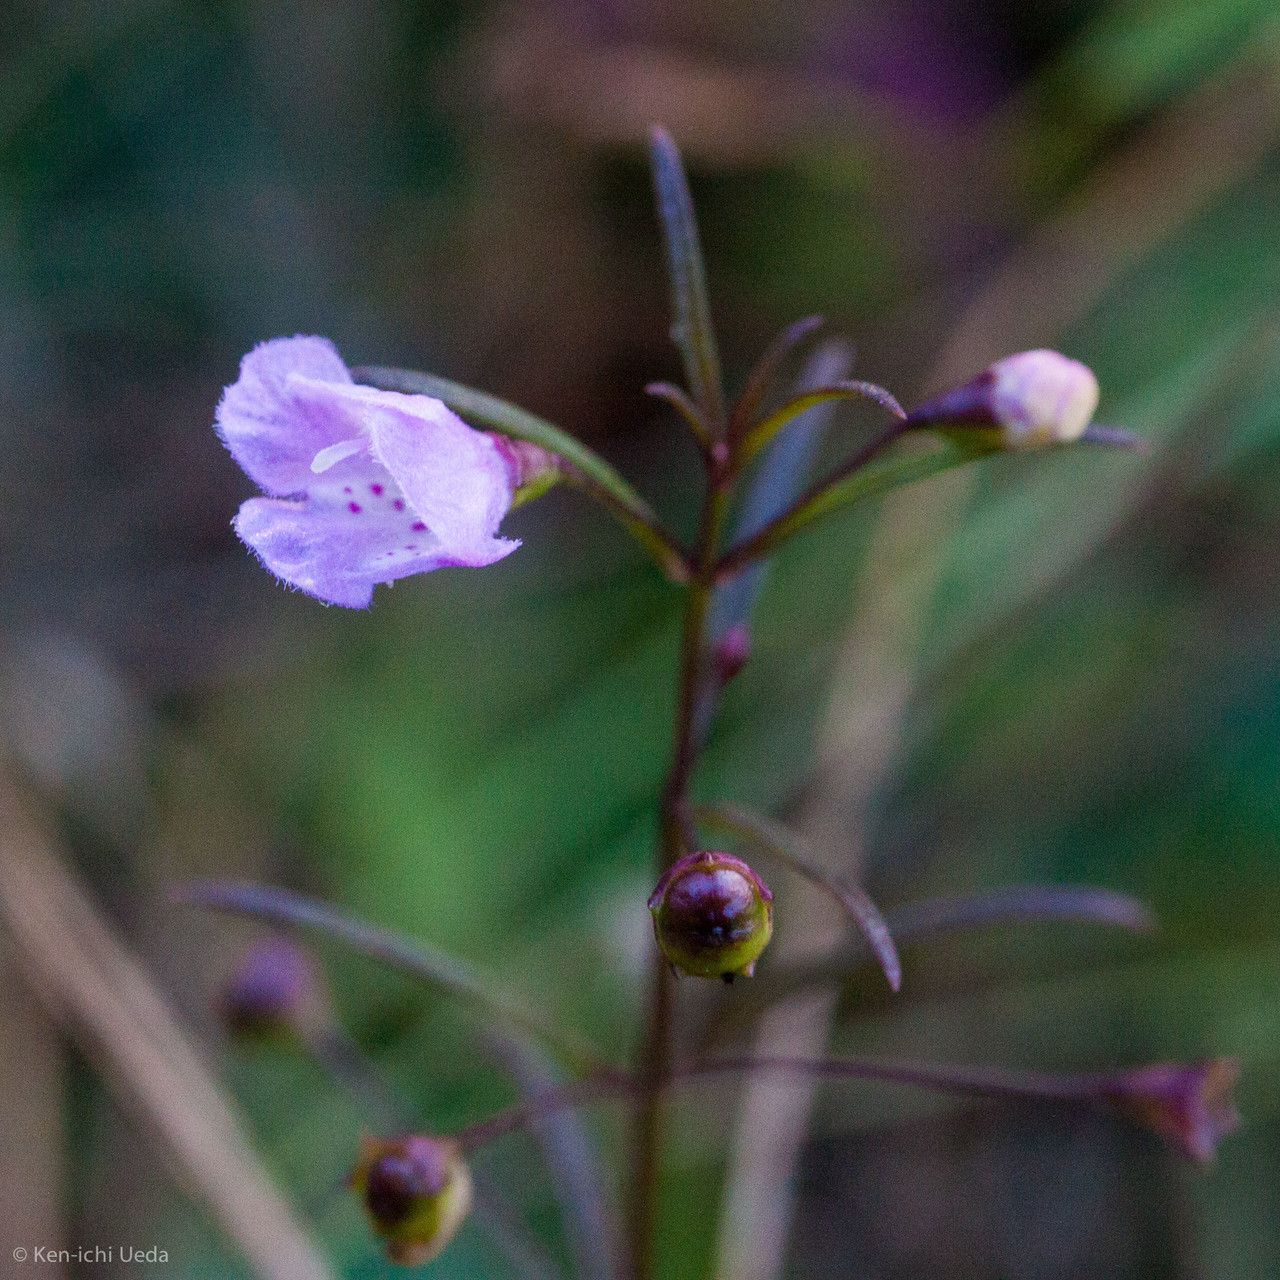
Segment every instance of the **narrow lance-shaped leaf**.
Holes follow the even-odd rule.
[[[911,422],[897,422],[798,499],[791,508],[751,537],[728,549],[716,570],[719,581],[728,580],[746,565],[769,554],[815,520],[861,502],[995,455],[1010,456],[989,431],[968,428],[954,430],[938,436],[931,446],[876,461],[879,454],[902,438]],[[1142,439],[1120,428],[1088,427],[1078,441],[1051,445],[1014,455],[1022,458],[1041,457],[1085,445],[1143,453]]]
[[[800,497],[792,507],[749,538],[730,548],[722,558],[717,570],[718,580],[727,580],[747,565],[769,554],[817,519],[856,504],[966,465],[997,452],[994,448],[976,443],[964,443],[944,440],[931,447],[874,463],[866,463],[848,471],[841,468]],[[900,432],[895,426],[874,442],[878,452],[898,439]]]
[[[730,434],[736,439],[752,425],[765,398],[784,361],[793,350],[824,323],[823,317],[815,315],[803,318],[784,329],[773,341],[751,371],[730,415]]]
[[[657,126],[651,132],[651,157],[655,195],[662,226],[673,299],[672,337],[682,356],[691,390],[707,424],[719,435],[724,425],[724,399],[721,369],[709,302],[704,263],[689,186],[680,153],[669,132]]]
[[[902,976],[901,964],[890,929],[879,909],[861,888],[828,872],[807,851],[801,852],[799,837],[765,817],[734,806],[715,805],[698,807],[694,816],[701,825],[729,835],[781,862],[827,893],[843,907],[859,930],[879,962],[891,989],[900,990]]]
[[[666,382],[654,382],[646,385],[644,389],[647,394],[664,401],[674,408],[689,427],[699,445],[705,452],[709,452],[713,443],[711,433],[698,408],[681,388]]]
[[[505,1034],[545,1043],[578,1070],[602,1066],[600,1056],[578,1036],[531,1008],[527,1001],[503,994],[494,979],[486,977],[455,957],[411,941],[391,931],[366,924],[328,906],[286,890],[246,883],[197,881],[176,888],[171,895],[176,902],[262,920],[276,925],[317,930],[380,962],[407,973],[443,991],[463,998],[479,1006]]]
[[[884,388],[870,382],[850,380],[805,392],[789,401],[746,432],[740,446],[743,459],[750,459],[780,431],[801,414],[817,405],[841,400],[858,399],[868,400],[886,410],[899,420],[906,420],[907,414],[894,396]]]
[[[1155,930],[1156,918],[1145,904],[1130,895],[1092,886],[1044,885],[1016,885],[973,893],[934,898],[906,904],[885,914],[899,944],[961,931],[1003,924],[1056,920],[1112,926],[1140,933]]]
[[[438,398],[473,426],[484,427],[505,436],[537,445],[562,461],[566,481],[580,487],[600,501],[674,580],[683,580],[686,560],[679,546],[643,497],[607,461],[567,432],[540,417],[502,399],[432,374],[412,370],[375,366],[364,366],[351,370],[357,381],[383,389]]]
[[[1151,909],[1133,896],[1093,886],[1019,885],[922,900],[887,910],[883,916],[898,947],[956,933],[1001,925],[1053,921],[1117,928],[1143,934],[1157,928]],[[716,1041],[732,1027],[748,1024],[772,1005],[798,992],[845,982],[856,976],[874,956],[868,951],[842,946],[827,954],[773,970],[710,1020],[703,1034],[703,1043]]]

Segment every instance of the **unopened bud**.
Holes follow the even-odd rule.
[[[360,1197],[373,1231],[384,1241],[389,1259],[401,1265],[417,1266],[436,1258],[454,1237],[472,1205],[471,1175],[455,1143],[426,1135],[386,1139],[364,1138],[356,1165],[348,1181]]]
[[[720,687],[726,685],[739,674],[748,661],[751,651],[751,634],[747,624],[737,624],[724,633],[716,642],[713,648],[713,659],[715,675]]]
[[[321,983],[309,956],[286,937],[270,937],[255,943],[246,950],[224,985],[219,1000],[219,1010],[223,1023],[232,1034],[251,1038],[268,1038],[302,1029],[317,1012],[321,1001]]]
[[[1239,1072],[1239,1064],[1233,1059],[1219,1058],[1188,1064],[1158,1064],[1117,1073],[1105,1079],[1100,1089],[1100,1096],[1134,1122],[1156,1132],[1194,1160],[1207,1164],[1213,1160],[1218,1142],[1239,1125],[1239,1116],[1231,1097]]]
[[[943,427],[964,425],[995,428],[1001,446],[1007,449],[1030,449],[1079,440],[1097,409],[1100,391],[1095,375],[1086,365],[1051,350],[1032,350],[1001,359],[966,384],[933,399],[911,413],[909,419],[914,425]]]
[[[732,981],[735,976],[752,976],[756,961],[770,941],[772,930],[772,892],[749,864],[727,853],[704,851],[683,856],[664,874],[647,903],[652,914],[656,940],[665,957],[676,970],[690,975]]]

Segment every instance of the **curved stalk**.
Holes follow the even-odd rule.
[[[782,430],[801,414],[818,405],[840,400],[866,399],[886,410],[901,422],[907,419],[907,413],[891,393],[875,384],[865,381],[849,380],[803,393],[784,404],[757,424],[746,430],[735,455],[739,462],[744,463],[750,460]]]
[[[687,425],[705,456],[710,457],[713,451],[715,442],[711,430],[697,407],[686,393],[679,387],[671,383],[658,381],[647,384],[644,389],[646,394],[664,401],[673,408]]]
[[[746,382],[730,413],[729,440],[732,445],[748,430],[756,418],[762,403],[787,356],[804,340],[819,329],[825,321],[823,317],[815,315],[803,318],[791,324],[778,335],[748,375]]]
[[[1090,1102],[1101,1100],[1116,1073],[1065,1073],[1019,1072],[996,1067],[960,1066],[888,1059],[815,1059],[749,1055],[708,1060],[683,1066],[658,1076],[612,1074],[578,1081],[511,1107],[451,1135],[466,1150],[474,1150],[560,1111],[618,1098],[640,1101],[710,1078],[726,1075],[782,1074],[810,1078],[842,1079],[901,1085],[961,1096],[988,1099]]]

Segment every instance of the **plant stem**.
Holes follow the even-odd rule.
[[[662,797],[655,863],[655,879],[696,842],[688,789],[702,744],[697,724],[699,707],[706,704],[709,672],[708,633],[717,557],[728,512],[731,473],[721,456],[709,457],[708,480],[685,604],[677,694],[672,762]],[[650,1280],[654,1273],[654,1247],[665,1124],[664,1101],[660,1087],[645,1094],[637,1108],[632,1151],[632,1176],[628,1227],[633,1280]],[[664,1081],[671,1069],[675,994],[674,979],[659,951],[654,947],[650,970],[650,998],[646,1030],[639,1055],[641,1076],[654,1081]]]
[[[782,1075],[803,1079],[854,1080],[915,1088],[949,1095],[997,1101],[1037,1101],[1087,1104],[1108,1101],[1128,1072],[1024,1072],[1000,1067],[937,1064],[904,1059],[826,1058],[749,1054],[698,1061],[667,1072],[661,1079],[638,1075],[631,1077],[616,1072],[583,1078],[505,1110],[452,1135],[464,1151],[471,1152],[561,1111],[618,1098],[633,1099],[642,1105],[650,1096],[720,1076]]]

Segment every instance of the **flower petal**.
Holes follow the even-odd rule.
[[[363,483],[355,482],[360,470],[354,460],[335,468],[333,483],[315,487],[305,499],[254,498],[243,503],[234,524],[237,533],[271,572],[287,583],[325,602],[361,609],[370,605],[374,585],[460,563],[479,568],[504,557],[517,547],[519,542],[493,538],[484,554],[464,558],[441,542],[407,505],[393,481],[373,463],[364,469],[368,475],[384,477]]]
[[[318,452],[351,436],[348,415],[336,411],[325,397],[299,395],[299,383],[304,380],[310,385],[351,385],[351,375],[332,343],[324,338],[299,336],[265,341],[243,358],[238,380],[226,389],[216,413],[217,430],[224,443],[245,472],[267,493],[282,496],[305,491],[312,479],[311,462]]]
[[[408,503],[461,564],[484,564],[512,549],[507,541],[496,537],[498,526],[512,504],[518,480],[512,461],[491,437],[470,427],[437,399],[354,385],[339,386],[307,384],[309,393],[334,404],[342,401],[371,437],[373,456],[397,483]]]

